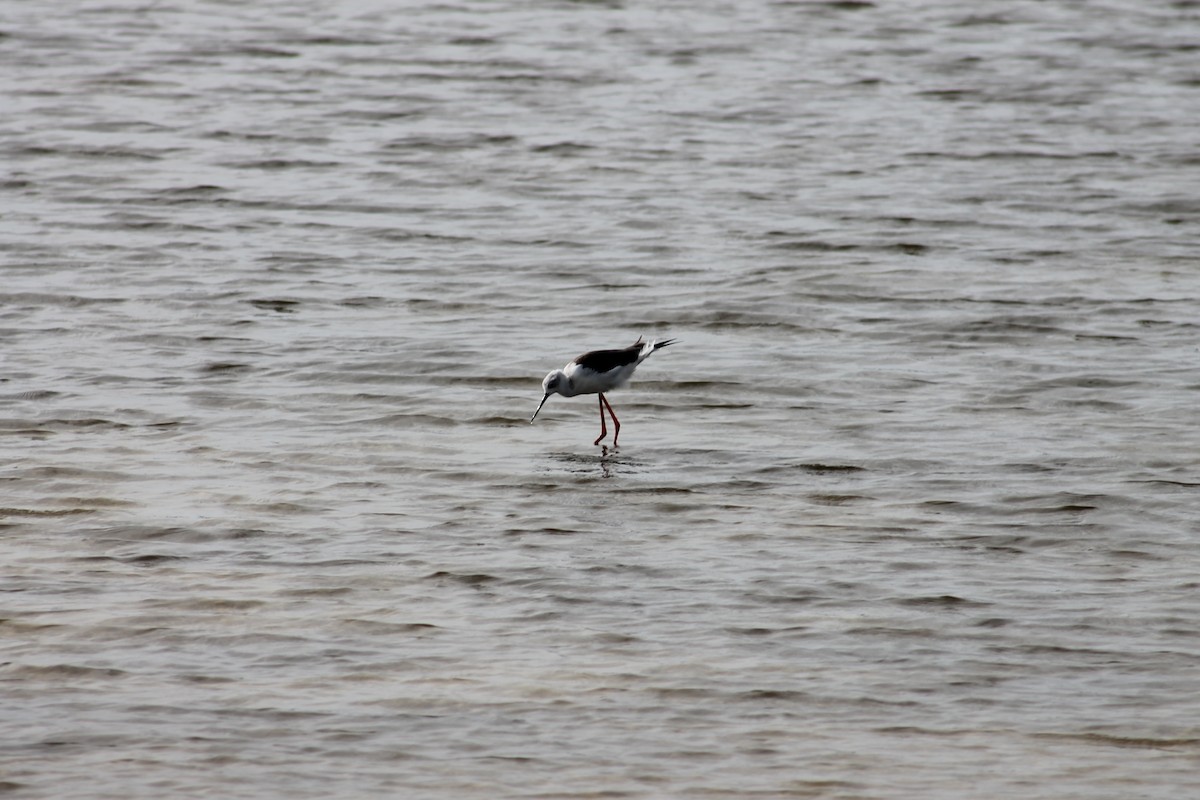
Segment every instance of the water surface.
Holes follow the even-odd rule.
[[[1200,791],[1198,396],[1197,10],[1194,3],[690,2],[164,3],[1,3],[0,428],[4,442],[0,788],[15,797],[429,797],[1179,798]],[[620,449],[596,448],[594,400],[553,398],[531,427],[542,375],[587,349],[626,345],[639,335],[680,338],[611,398],[623,424]]]

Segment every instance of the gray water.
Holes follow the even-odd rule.
[[[1200,7],[1194,2],[718,2],[23,2],[0,0],[0,295],[2,478],[0,485],[0,791],[18,798],[1180,798],[1200,794],[1200,316]],[[609,398],[622,422],[620,448],[598,447],[595,398],[553,398],[531,426],[543,375],[585,350],[626,345],[640,335],[681,339],[642,364],[631,387]]]

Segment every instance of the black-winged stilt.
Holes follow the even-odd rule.
[[[581,394],[597,393],[599,397],[601,432],[593,444],[597,445],[606,437],[605,407],[611,417],[615,427],[613,442],[615,448],[621,425],[603,393],[625,386],[638,365],[652,353],[677,341],[673,339],[644,341],[640,338],[627,348],[592,351],[579,356],[566,365],[563,369],[550,372],[543,381],[544,396],[530,421],[531,425],[550,395],[557,393],[569,398]]]

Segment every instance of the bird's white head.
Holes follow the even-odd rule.
[[[552,394],[561,393],[567,385],[567,377],[562,370],[555,370],[547,374],[542,384],[544,396],[542,400],[530,421],[532,424],[543,406]]]
[[[542,383],[543,390],[545,394],[565,393],[562,391],[567,385],[567,377],[562,369],[554,370],[547,374]]]

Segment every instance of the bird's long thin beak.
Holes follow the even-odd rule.
[[[550,393],[546,393],[534,414],[530,420],[530,424],[533,423],[537,415],[540,411],[542,407],[551,395]]]

